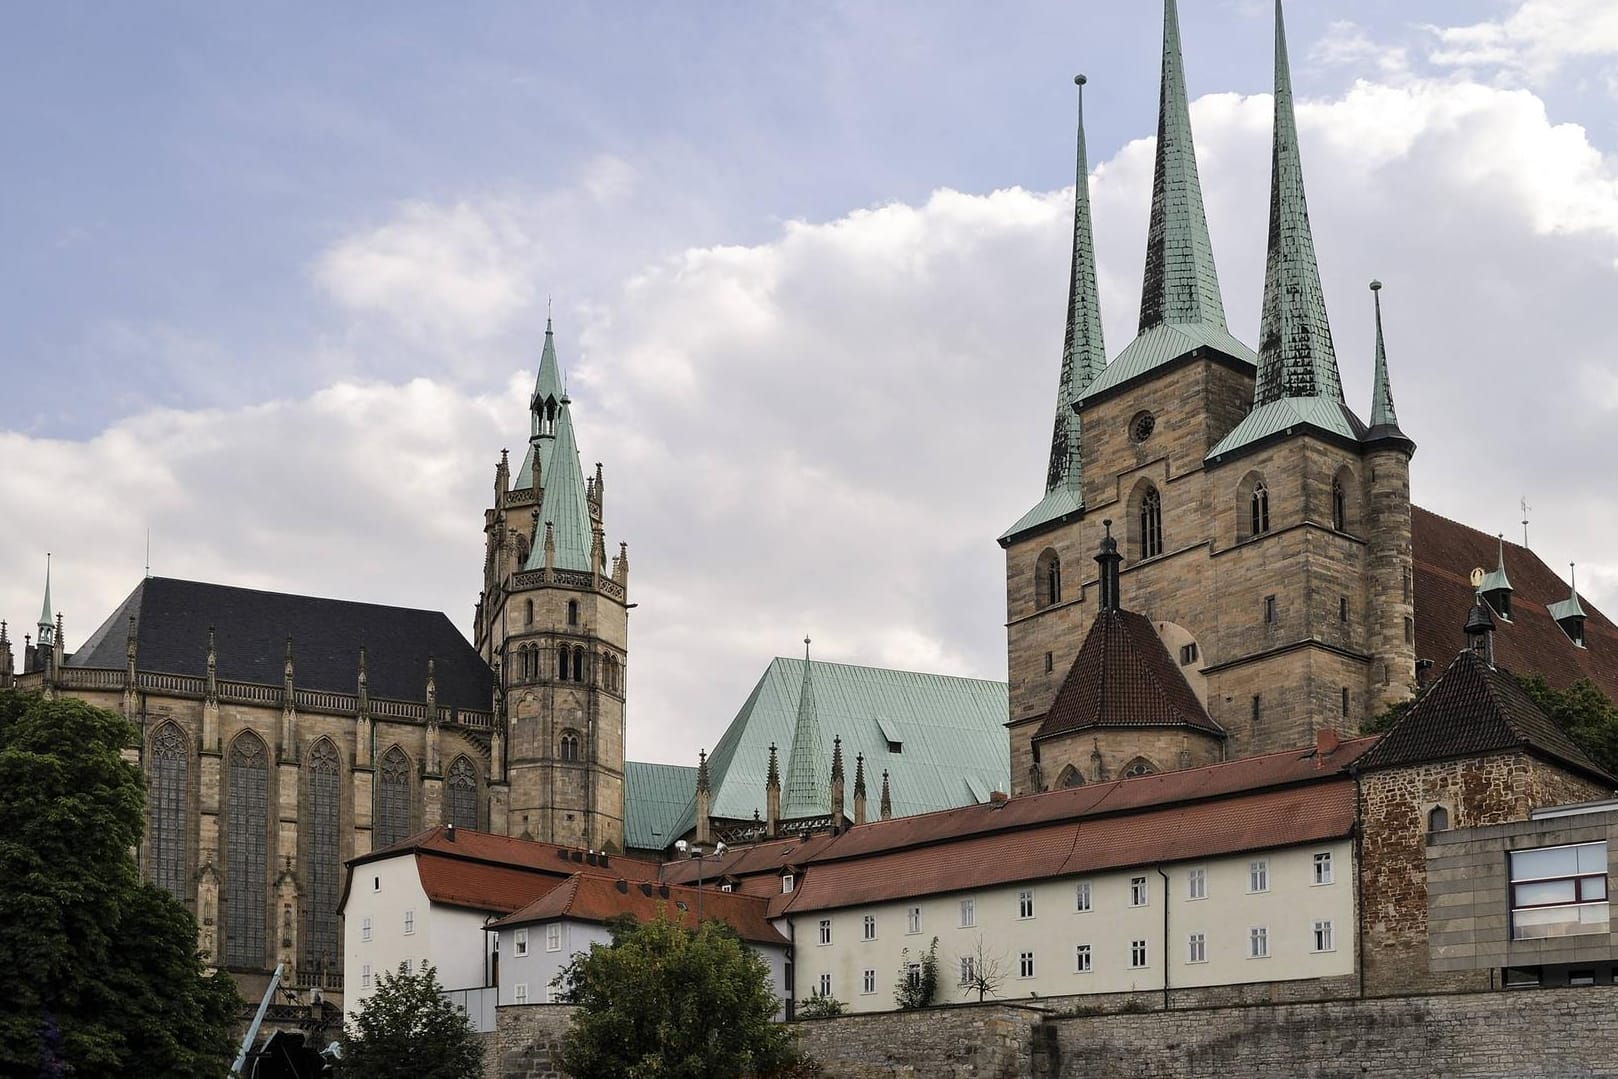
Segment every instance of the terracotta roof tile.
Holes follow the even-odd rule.
[[[734,929],[743,940],[784,947],[788,942],[767,920],[768,901],[762,897],[733,892],[723,892],[711,886],[702,890],[699,904],[698,888],[628,880],[581,872],[509,916],[491,924],[491,928],[533,924],[566,918],[602,924],[625,914],[643,922],[655,919],[661,911],[673,916],[682,925],[695,928],[699,905],[704,920],[720,920]]]
[[[1093,727],[1141,727],[1188,726],[1222,735],[1222,729],[1210,718],[1146,617],[1130,611],[1103,611],[1098,614],[1034,739],[1038,740]]]

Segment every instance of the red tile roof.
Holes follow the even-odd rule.
[[[669,883],[694,883],[700,877],[710,881],[724,874],[734,877],[745,883],[764,874],[777,881],[775,890],[779,891],[778,875],[787,867],[802,865],[823,851],[836,837],[824,832],[809,835],[785,837],[729,848],[721,857],[707,857],[701,860],[689,858],[664,863],[659,879]],[[749,884],[744,890],[753,891]]]
[[[415,857],[419,876],[424,891],[434,903],[503,913],[515,910],[556,888],[566,877],[532,869],[493,865],[443,857],[427,853],[417,853]]]
[[[1208,715],[1147,618],[1135,612],[1117,610],[1098,613],[1034,739],[1038,740],[1096,727],[1151,727],[1186,726],[1221,735],[1223,731]]]
[[[1507,541],[1504,545],[1505,569],[1513,587],[1511,622],[1496,618],[1495,655],[1497,663],[1520,674],[1538,673],[1559,690],[1581,679],[1589,679],[1610,699],[1618,702],[1618,627],[1584,598],[1586,648],[1578,648],[1549,614],[1548,605],[1569,598],[1569,584],[1527,548]],[[1474,567],[1492,571],[1500,558],[1497,538],[1413,505],[1412,512],[1416,654],[1443,669],[1466,645],[1463,627],[1475,596],[1469,577]]]
[[[492,924],[490,928],[523,925],[566,919],[603,923],[627,914],[642,922],[654,920],[661,912],[690,928],[696,927],[699,906],[703,920],[719,920],[733,928],[743,940],[782,947],[789,943],[767,919],[768,901],[762,897],[720,891],[711,885],[699,892],[697,888],[620,879],[580,872],[556,888],[512,914]]]

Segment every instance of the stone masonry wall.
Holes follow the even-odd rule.
[[[1021,1006],[993,1003],[941,1007],[915,1011],[848,1016],[797,1023],[802,1049],[821,1064],[824,1079],[863,1079],[971,1077],[975,1079],[1011,1079],[1050,1074],[1043,1051],[1036,1053],[1034,1040],[1044,1011]]]
[[[484,1079],[567,1079],[554,1062],[576,1008],[568,1005],[539,1004],[499,1006],[496,1013],[496,1031],[485,1038]]]

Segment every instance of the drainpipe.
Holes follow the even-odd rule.
[[[1365,949],[1365,917],[1363,883],[1364,866],[1363,857],[1363,793],[1361,776],[1355,771],[1355,810],[1353,826],[1354,878],[1354,900],[1356,912],[1356,957],[1358,996],[1363,999],[1366,994]]]
[[[1165,1011],[1170,1009],[1170,957],[1169,936],[1170,930],[1169,913],[1170,878],[1160,865],[1156,869],[1163,883],[1163,935],[1162,939],[1163,969],[1163,1007]]]
[[[795,1019],[795,1007],[797,999],[796,986],[796,981],[798,974],[798,967],[795,956],[795,920],[789,916],[787,920],[788,924],[788,931],[787,936],[789,944],[786,953],[786,961],[791,969],[791,977],[787,979],[786,991],[787,995],[784,1004],[785,1011],[784,1018],[788,1023]]]

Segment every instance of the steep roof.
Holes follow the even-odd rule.
[[[697,928],[699,906],[703,921],[718,920],[730,926],[745,941],[779,947],[787,946],[788,941],[767,919],[768,902],[764,897],[722,891],[710,881],[699,893],[698,888],[622,879],[588,873],[577,873],[561,885],[512,914],[490,924],[489,928],[503,928],[568,919],[602,924],[627,914],[640,922],[650,922],[662,914],[688,928]]]
[[[690,766],[626,761],[624,779],[625,825],[625,846],[632,849],[659,850],[667,848],[680,834],[679,823],[694,794],[697,768]]]
[[[556,569],[590,572],[593,533],[584,480],[571,418],[569,400],[563,397],[557,414],[555,444],[550,453],[550,470],[541,477],[543,490],[534,540],[525,569],[542,569],[546,563],[543,545],[546,524],[552,525]]]
[[[1502,549],[1513,587],[1511,622],[1498,618],[1493,650],[1498,664],[1518,673],[1538,673],[1559,690],[1586,678],[1612,700],[1618,703],[1618,627],[1584,598],[1586,648],[1577,647],[1553,618],[1549,606],[1567,599],[1570,585],[1528,548],[1507,541]],[[1417,656],[1444,665],[1466,645],[1463,628],[1474,598],[1470,577],[1472,569],[1495,567],[1502,548],[1497,537],[1412,505],[1413,590]]]
[[[1043,739],[1096,727],[1191,727],[1221,735],[1225,732],[1208,715],[1153,628],[1151,621],[1138,613],[1119,610],[1099,611],[1034,740]]]
[[[1513,750],[1530,751],[1608,784],[1618,785],[1618,780],[1604,772],[1535,703],[1508,672],[1490,664],[1470,649],[1461,651],[1441,676],[1360,761],[1357,768],[1364,771]]]
[[[842,737],[845,755],[863,753],[873,774],[890,770],[895,814],[912,814],[976,801],[970,783],[977,783],[983,791],[1006,789],[1009,779],[1004,726],[1007,713],[1007,688],[1003,682],[857,666],[816,660],[812,663],[817,723],[825,735]],[[712,812],[716,817],[745,821],[764,814],[769,745],[790,746],[797,718],[804,659],[774,658],[708,758],[712,776]],[[679,826],[681,832],[691,828],[695,820],[694,788]]]
[[[209,626],[216,628],[217,674],[220,679],[281,685],[287,637],[293,637],[296,686],[306,689],[351,693],[356,689],[359,647],[365,646],[371,696],[404,701],[424,701],[428,658],[434,659],[438,703],[448,707],[487,710],[492,706],[492,671],[443,613],[157,577],[146,578],[71,657],[71,667],[124,668],[129,617],[136,617],[137,665],[144,671],[195,676],[205,676]]]

